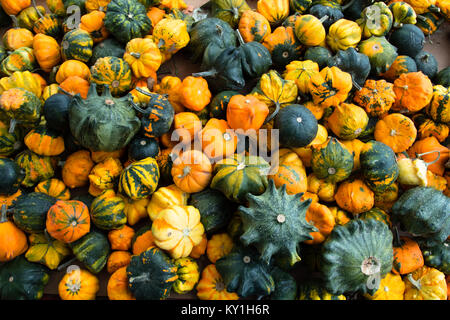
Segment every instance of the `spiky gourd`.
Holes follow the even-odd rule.
[[[291,195],[286,194],[286,184],[280,188],[276,188],[273,180],[269,180],[269,185],[265,192],[259,196],[248,194],[247,197],[249,203],[248,207],[240,206],[238,209],[242,218],[244,234],[239,239],[246,245],[255,244],[261,255],[261,260],[269,264],[273,255],[288,256],[291,266],[300,260],[297,250],[298,243],[312,239],[310,233],[318,230],[306,221],[306,212],[312,200],[301,201],[302,193]]]

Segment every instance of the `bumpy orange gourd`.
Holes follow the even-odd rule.
[[[180,92],[182,82],[180,78],[173,76],[164,76],[158,84],[155,85],[153,89],[156,93],[163,94],[167,94],[169,101],[172,105],[176,114],[184,111],[185,109],[182,103]]]
[[[390,109],[395,101],[396,96],[393,88],[393,84],[385,81],[386,80],[379,80],[367,79],[362,89],[355,92],[353,100],[359,105],[364,108],[368,115],[373,117],[377,116],[381,116],[387,113]]]
[[[215,160],[224,158],[233,155],[236,149],[238,140],[237,136],[231,128],[230,128],[225,120],[220,119],[210,118],[199,134],[202,142],[202,149],[205,154],[210,158]]]
[[[126,51],[123,57],[124,60],[129,64],[132,69],[134,76],[138,78],[145,78],[150,77],[153,73],[157,71],[161,65],[162,59],[161,53],[157,45],[150,39],[144,38],[135,38],[128,42],[126,46]]]
[[[321,201],[329,202],[333,202],[334,201],[334,197],[336,190],[336,184],[331,182],[328,182],[322,179],[317,178],[315,174],[313,173],[312,173],[308,175],[307,180],[307,191],[317,195]]]
[[[117,229],[109,231],[108,236],[108,237],[111,247],[112,250],[121,250],[125,251],[130,249],[131,247],[132,238],[134,237],[135,233],[134,229],[126,225],[124,225],[121,229]]]
[[[245,131],[251,129],[258,130],[263,124],[265,120],[269,113],[269,109],[267,105],[254,96],[250,95],[242,96],[244,95],[234,95],[230,100],[228,104],[227,111],[227,121],[230,127],[235,130],[240,129]]]
[[[240,298],[236,293],[227,291],[225,284],[221,276],[217,270],[214,264],[209,264],[211,265],[206,266],[202,272],[201,278],[196,288],[197,292],[197,297],[201,300],[237,300]]]
[[[271,28],[269,23],[267,19],[261,14],[255,11],[251,10],[245,10],[240,19],[238,28],[241,35],[245,42],[249,42],[254,41],[262,43],[267,36],[271,33]]]
[[[38,63],[43,71],[50,72],[54,66],[55,66],[60,62],[61,56],[60,51],[60,47],[57,41],[52,37],[42,34],[38,34],[34,37],[33,44],[33,52],[35,56]]]
[[[214,234],[211,238],[207,243],[206,253],[209,260],[214,263],[219,259],[225,256],[232,250],[233,246],[233,241],[231,237],[226,233],[222,233],[218,234]]]
[[[328,207],[317,202],[312,202],[307,210],[305,218],[307,222],[311,224],[319,230],[309,234],[314,238],[311,240],[306,240],[305,243],[308,244],[316,244],[321,243],[326,240],[327,236],[331,233],[335,225],[335,220],[334,216]]]
[[[392,113],[387,115],[381,119],[376,123],[374,134],[375,140],[379,141],[387,145],[396,153],[402,152],[407,150],[413,144],[416,139],[417,135],[417,131],[412,120],[410,118],[403,115],[399,113]]]
[[[75,268],[70,271],[66,273],[59,283],[58,288],[59,295],[62,300],[95,300],[97,293],[99,289],[99,282],[97,277],[88,271],[83,269]]]
[[[137,300],[133,296],[129,287],[128,277],[127,276],[126,267],[122,267],[115,271],[110,277],[108,281],[107,288],[107,293],[109,300]]]
[[[397,243],[394,242],[393,251],[394,258],[392,272],[396,274],[400,274],[402,275],[410,273],[420,268],[424,265],[424,261],[423,257],[422,252],[417,242],[412,239],[408,237],[399,237],[399,242]]]
[[[86,186],[89,181],[89,174],[94,165],[94,163],[90,157],[90,152],[85,150],[80,150],[69,155],[64,164],[62,171],[62,177],[65,185],[70,188],[74,188]]]
[[[201,77],[197,77],[189,76],[183,79],[180,89],[181,103],[188,109],[195,111],[201,111],[210,103],[212,95],[209,89],[207,81]]]
[[[109,256],[107,262],[107,272],[111,274],[113,273],[120,268],[128,266],[131,260],[131,253],[127,251],[113,251]]]
[[[394,91],[396,96],[396,100],[392,108],[398,111],[406,110],[410,112],[416,112],[426,107],[431,101],[433,94],[433,86],[431,80],[420,71],[416,72],[405,73],[399,76],[394,82]]]
[[[64,183],[60,180],[53,178],[48,180],[40,182],[35,188],[34,191],[44,193],[49,195],[60,200],[69,200],[71,196],[70,191]]]
[[[257,5],[257,11],[261,14],[268,20],[271,25],[278,25],[288,17],[289,13],[289,0],[258,0]]]
[[[338,105],[346,100],[352,88],[352,78],[350,74],[343,71],[338,68],[333,66],[334,67],[326,67],[320,71],[320,73],[312,76],[309,86],[309,90],[313,98],[314,103],[319,105],[324,108]]]
[[[287,186],[286,187],[286,192],[289,194],[294,194],[303,193],[307,191],[307,180],[306,171],[302,161],[297,154],[289,149],[283,148],[278,151],[278,169],[275,173],[268,176],[268,178],[273,180],[277,189],[283,185]]]
[[[423,266],[407,276],[405,279],[405,300],[447,300],[447,286],[445,278],[445,274],[434,268]]]

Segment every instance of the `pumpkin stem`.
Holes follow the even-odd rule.
[[[16,129],[17,121],[17,120],[13,118],[10,121],[9,131],[7,131],[11,134],[14,133],[15,127]]]
[[[131,99],[130,98],[130,102],[133,108],[137,111],[141,113],[146,114],[149,112],[141,108]]]
[[[73,258],[57,267],[56,271],[60,271],[62,270],[76,261],[77,259],[78,258],[74,257]]]
[[[396,21],[394,21],[393,26],[395,28],[401,28],[403,25],[403,23]]]
[[[137,52],[131,52],[130,55],[135,58],[138,59],[142,58],[141,57],[141,54]]]
[[[341,11],[344,11],[351,6],[353,5],[351,4],[353,4],[355,0],[350,0],[347,4],[341,7]]]
[[[108,98],[112,98],[111,91],[109,85],[104,85],[103,93],[102,96]]]
[[[440,8],[435,5],[431,5],[427,8],[429,12],[435,13],[439,13],[441,11]]]
[[[189,174],[190,174],[191,170],[191,167],[189,166],[185,166],[183,169],[183,174],[178,176],[179,179],[183,179],[184,178]]]
[[[35,0],[32,0],[32,5],[36,11],[39,17],[42,19],[44,18],[44,15],[38,10],[37,5]]]
[[[433,150],[435,151],[431,151],[418,154],[416,152],[416,157],[419,158],[424,155],[430,154],[432,153],[436,153],[437,151],[438,155],[437,158],[434,160],[430,162],[426,162],[426,165],[427,167],[437,162],[440,158],[440,151],[438,150]]]
[[[4,223],[8,221],[7,214],[7,206],[6,204],[2,204],[1,209],[0,223]]]
[[[420,281],[414,279],[411,273],[407,275],[408,280],[409,280],[414,287],[416,287],[417,290],[420,290],[421,289],[421,285]]]
[[[265,124],[269,122],[277,115],[280,110],[280,103],[278,102],[275,103],[276,108],[274,112],[266,118],[265,122],[263,123]]]
[[[214,69],[210,69],[212,70],[197,73],[193,73],[192,76],[197,77],[212,77],[216,76],[218,72]]]
[[[321,19],[318,20],[322,23],[326,21],[327,19],[328,21],[329,16],[328,15],[324,15]]]
[[[152,94],[151,93],[144,90],[139,87],[134,88],[140,93],[149,97],[152,97]]]
[[[234,32],[236,32],[237,37],[240,44],[240,45],[244,45],[245,43],[245,42],[239,30],[238,29]]]
[[[355,88],[359,91],[362,89],[360,85],[355,81],[352,79],[352,83]]]
[[[403,245],[403,241],[401,240],[397,226],[394,226],[394,233],[393,231],[394,239],[394,247],[401,247]]]
[[[361,265],[361,269],[362,273],[368,276],[370,276],[380,272],[381,264],[379,260],[375,257],[371,257],[373,256],[366,258]]]
[[[44,235],[47,242],[50,243],[51,243],[52,240],[49,234],[48,233],[47,229],[44,230]]]
[[[13,24],[13,28],[17,29],[20,28],[18,20],[16,16],[14,15],[9,15],[12,20]]]

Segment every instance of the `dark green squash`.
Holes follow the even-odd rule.
[[[78,60],[87,63],[91,59],[93,47],[93,40],[91,36],[87,31],[80,29],[75,29],[66,33],[63,38],[61,44],[61,55],[64,60]]]
[[[83,99],[78,94],[72,98],[69,111],[70,127],[72,133],[75,139],[84,147],[94,151],[114,151],[119,150],[128,144],[140,128],[140,121],[136,116],[135,112],[131,106],[131,99],[130,95],[120,98],[113,98],[107,85],[105,87],[101,96],[98,95],[95,83],[92,82],[87,99]]]
[[[330,50],[324,47],[318,46],[314,46],[316,47],[309,47],[305,52],[304,56],[304,60],[310,60],[317,63],[319,67],[319,69],[323,69],[324,67],[328,66],[328,60],[332,58],[332,54]]]
[[[319,179],[323,179],[334,183],[342,181],[349,177],[352,171],[354,163],[353,156],[336,138],[332,137],[324,147],[320,148],[314,148],[312,153],[311,166],[314,173]]]
[[[412,234],[420,239],[424,245],[431,246],[437,243],[442,243],[447,239],[450,234],[450,212],[448,209],[450,206],[450,198],[446,196],[441,192],[433,188],[427,187],[415,187],[404,192],[397,200],[393,206],[391,212],[394,223],[399,221],[406,231]]]
[[[107,236],[98,231],[92,230],[81,238],[69,244],[75,256],[79,261],[83,263],[86,268],[94,274],[98,274],[105,266],[107,262],[110,251],[110,245]]]
[[[296,148],[305,147],[313,141],[317,134],[318,128],[318,124],[317,120],[311,111],[302,105],[296,104],[292,104],[286,106],[280,110],[275,119],[273,128],[279,130],[279,136],[281,145],[285,147]]]
[[[159,137],[168,132],[171,128],[173,121],[175,112],[173,107],[166,96],[164,95],[148,92],[137,88],[136,90],[150,98],[147,106],[143,109],[133,102],[132,103],[134,109],[142,114],[141,121],[141,131],[144,136],[151,138]]]
[[[248,207],[240,206],[238,209],[242,219],[244,233],[240,238],[241,242],[247,246],[254,243],[261,255],[260,259],[267,264],[271,263],[272,256],[276,254],[287,258],[291,266],[300,260],[297,250],[298,244],[304,241],[312,239],[310,233],[318,230],[306,221],[306,212],[312,200],[300,201],[303,193],[292,195],[287,194],[285,184],[280,188],[276,188],[273,180],[269,180],[269,185],[265,192],[258,196],[247,194],[248,203]]]
[[[188,46],[193,62],[199,62],[203,57],[204,52],[209,44],[214,44],[223,50],[224,49],[236,46],[236,34],[227,22],[217,18],[206,18],[195,23],[189,33],[190,37],[190,41]]]
[[[342,10],[344,14],[344,18],[350,20],[355,21],[360,18],[362,12],[364,8],[370,5],[373,1],[371,0],[349,0],[342,8]],[[332,2],[334,1],[328,0],[324,0],[328,2]]]
[[[201,222],[203,225],[206,232],[210,234],[226,226],[229,222],[236,208],[236,204],[230,201],[219,191],[208,188],[200,192],[191,194],[189,205],[193,206],[199,210],[201,217]]]
[[[363,54],[368,56],[370,62],[371,68],[371,74],[378,76],[386,72],[395,60],[399,54],[398,49],[389,42],[387,40],[384,36],[372,36],[367,39],[360,42],[357,47],[359,52]]]
[[[362,174],[365,182],[373,192],[377,193],[381,193],[387,189],[391,184],[395,182],[399,174],[399,169],[395,154],[391,148],[383,143],[372,140],[367,142],[361,151],[360,156],[360,162]]]
[[[427,266],[435,268],[439,270],[448,276],[450,273],[450,241],[446,240],[445,242],[429,247],[421,246],[422,253],[424,258],[424,261]]]
[[[358,140],[360,140],[365,143],[371,140],[374,140],[374,132],[376,124],[378,121],[378,117],[369,117],[369,121],[366,127],[361,133],[358,137]]]
[[[323,26],[324,26],[326,31],[328,31],[329,27],[335,22],[345,17],[341,10],[341,6],[337,3],[333,1],[328,1],[328,4],[315,4],[309,9],[309,13],[320,19],[324,18],[323,17],[327,16],[326,20],[322,22]]]
[[[141,160],[148,157],[156,158],[160,152],[159,143],[155,138],[140,137],[136,137],[128,144],[128,155],[130,159],[137,160]]]
[[[271,272],[272,277],[275,283],[275,289],[270,296],[270,300],[295,300],[297,296],[297,283],[293,276],[279,268],[274,267]]]
[[[14,154],[18,151],[23,147],[23,130],[21,130],[21,127],[17,126],[14,128],[13,132],[9,132],[9,128],[5,126],[3,127],[4,123],[0,123],[0,156],[6,157]]]
[[[328,66],[330,67],[335,66],[344,71],[352,75],[352,80],[355,86],[363,87],[366,80],[369,75],[371,70],[371,66],[369,58],[365,54],[359,53],[352,46],[344,51],[340,49],[332,58],[328,60]]]
[[[412,24],[404,24],[402,27],[397,29],[392,32],[389,38],[390,43],[396,47],[398,54],[403,55],[407,55],[413,58],[423,49],[425,42],[425,36],[420,28]]]
[[[416,23],[415,25],[421,29],[424,34],[424,35],[429,36],[435,33],[439,28],[446,20],[441,14],[432,12],[426,12],[424,13],[416,16]]]
[[[241,63],[243,72],[245,76],[251,79],[258,78],[269,70],[272,65],[272,58],[270,53],[266,47],[260,43],[255,41],[245,43],[238,30],[237,32],[240,45],[239,49],[241,54]]]
[[[417,70],[422,72],[423,73],[431,79],[437,74],[438,70],[438,63],[436,59],[433,54],[430,53],[422,50],[419,54],[414,57],[415,63],[416,61]]]
[[[120,43],[120,42],[113,38],[109,38],[97,44],[93,49],[93,51],[92,56],[90,61],[92,66],[99,58],[105,58],[103,57],[111,56],[115,57],[122,58],[125,52],[125,50],[124,45]]]
[[[49,269],[42,265],[36,263],[32,263],[26,260],[23,255],[22,255],[12,260],[1,265],[0,266],[0,300],[38,300],[42,298],[45,286],[46,286],[49,280]]]
[[[104,23],[106,28],[111,34],[114,37],[120,42],[125,44],[134,38],[144,38],[151,28],[151,20],[147,17],[145,6],[134,0],[112,0],[107,7]]]
[[[304,13],[309,9],[312,3],[312,0],[289,0],[290,8],[293,11],[297,13],[303,14]]]
[[[449,87],[450,85],[450,66],[440,70],[436,75],[433,82],[435,84],[439,84],[444,86],[445,87]]]
[[[393,257],[393,248],[392,246],[393,236],[386,224],[373,219],[364,220],[354,219],[344,225],[335,227],[330,235],[323,245],[322,250],[322,260],[321,265],[322,273],[324,277],[325,287],[331,294],[338,295],[345,293],[369,293],[373,294],[379,287],[379,281],[392,269]]]
[[[255,296],[259,298],[270,295],[275,290],[275,283],[273,277],[271,276],[269,266],[259,259],[258,254],[255,250],[250,247],[244,247],[239,244],[235,245],[230,253],[216,261],[216,267],[223,279],[228,292],[236,292],[240,298]]]
[[[215,164],[214,171],[214,176],[209,187],[221,191],[229,200],[239,203],[245,203],[247,200],[246,196],[251,193],[256,195],[263,194],[268,184],[267,174],[270,169],[270,165],[261,157],[249,156],[244,156],[241,154],[236,154],[232,157],[228,158]]]
[[[51,206],[52,206],[56,203],[57,199],[46,194],[38,192],[30,192],[32,193],[25,194],[19,197],[14,208],[13,216],[14,222],[19,228],[29,233],[36,233],[43,232],[46,227],[46,223],[47,213]]]
[[[222,91],[215,95],[212,99],[208,107],[209,111],[210,118],[213,118],[222,119],[226,120],[226,116],[227,108],[229,102],[232,97],[239,94],[239,92],[235,91]]]
[[[161,300],[165,299],[169,296],[173,284],[177,278],[177,268],[173,262],[163,251],[156,247],[152,247],[137,256],[133,256],[130,263],[127,267],[127,275],[130,289],[134,297],[138,300]]]
[[[17,192],[22,182],[25,177],[24,173],[21,172],[21,169],[18,164],[10,159],[6,158],[0,158],[0,175],[2,178],[0,181],[0,194],[5,195],[11,195]]]
[[[71,97],[64,94],[59,94],[59,93],[49,97],[44,104],[43,111],[46,122],[48,127],[53,130],[60,133],[66,133],[69,129],[69,108]]]

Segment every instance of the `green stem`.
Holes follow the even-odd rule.
[[[70,265],[78,259],[75,257],[73,257],[73,258],[59,266],[58,266],[56,270],[59,271],[63,270],[65,268]]]
[[[318,20],[322,23],[325,22],[329,17],[330,16],[326,15],[324,16],[320,19]]]
[[[14,133],[17,123],[17,120],[13,118],[10,121],[9,131],[7,131],[11,134]]]
[[[17,29],[20,28],[18,20],[16,16],[14,15],[9,15],[12,20],[13,24],[13,28]]]
[[[142,58],[141,57],[141,54],[136,52],[131,52],[130,55],[135,58],[138,59]]]
[[[194,73],[191,75],[194,77],[212,77],[216,76],[218,72],[214,69],[211,70],[202,72]]]
[[[245,43],[245,42],[239,30],[238,29],[234,32],[236,32],[237,37],[240,44],[240,45],[244,45]]]
[[[58,89],[64,93],[65,94],[73,97],[74,95],[71,93],[67,91],[59,86],[58,85]]]
[[[416,152],[416,157],[419,158],[423,156],[424,155],[430,154],[432,153],[436,153],[437,151],[438,155],[437,158],[434,160],[430,162],[426,162],[426,165],[427,167],[437,162],[440,158],[440,151],[438,150],[433,150],[435,151],[431,151],[418,154]]]
[[[341,11],[344,11],[352,5],[355,1],[356,0],[350,0],[347,4],[341,7]]]
[[[413,284],[414,288],[415,286],[417,290],[420,290],[421,289],[421,285],[420,281],[414,279],[411,273],[407,275],[408,280]]]
[[[7,206],[6,204],[2,204],[1,208],[1,212],[0,223],[4,223],[8,221],[7,214]]]
[[[428,7],[428,11],[434,13],[439,13],[441,11],[440,8],[435,5],[432,5]]]
[[[36,11],[39,17],[42,19],[44,18],[44,15],[38,10],[37,5],[35,0],[32,0],[32,5]]]
[[[403,245],[403,241],[401,240],[397,226],[394,226],[394,233],[393,231],[394,239],[394,247],[398,247],[398,248],[402,246]]]
[[[280,110],[280,106],[281,107],[279,102],[275,102],[276,109],[275,110],[272,114],[267,117],[264,123],[265,124],[269,122],[276,117],[276,116]]]
[[[131,100],[132,101],[130,101],[133,108],[137,111],[143,114],[147,114],[148,112],[145,110],[139,107],[135,102]]]
[[[358,91],[362,89],[360,85],[353,80],[352,81],[353,85]]]

